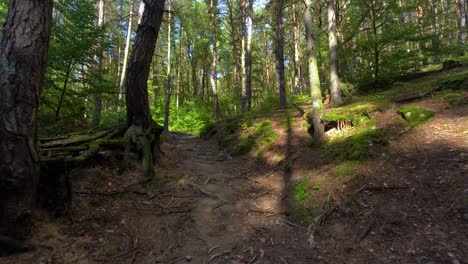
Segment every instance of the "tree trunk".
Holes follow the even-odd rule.
[[[458,9],[459,23],[458,38],[459,44],[464,45],[466,42],[466,36],[468,28],[467,19],[468,19],[467,8],[466,4],[467,6],[466,0],[458,0]]]
[[[240,23],[241,21],[240,27],[241,49],[241,98],[240,107],[241,113],[242,115],[245,111],[247,92],[246,83],[247,85],[246,76],[246,55],[245,24],[245,0],[240,0],[240,6],[241,16]]]
[[[169,125],[170,107],[171,85],[171,77],[172,71],[171,66],[171,53],[172,43],[171,39],[172,29],[172,0],[167,0],[168,4],[168,17],[167,26],[168,24],[167,33],[167,46],[167,65],[166,78],[165,101],[164,126],[164,131],[169,131]]]
[[[252,97],[252,46],[253,24],[253,0],[249,0],[249,8],[247,20],[248,32],[247,42],[246,59],[246,92],[245,107],[247,111],[251,111]]]
[[[337,40],[336,17],[335,11],[334,0],[328,0],[328,28],[329,44],[330,82],[331,104],[332,107],[337,107],[342,105],[341,90],[339,81],[338,68],[337,45],[338,45]]]
[[[275,8],[276,8],[275,12],[276,26],[276,53],[275,51],[276,59],[276,66],[277,84],[277,88],[279,92],[279,100],[281,108],[286,108],[286,98],[285,77],[284,54],[284,45],[283,26],[282,17],[283,19],[283,14],[284,0],[277,0]]]
[[[266,74],[267,88],[268,92],[271,88],[271,80],[270,65],[269,44],[268,37],[266,33],[266,29],[263,29],[264,45],[265,62],[266,66],[265,68]]]
[[[10,236],[21,240],[31,232],[31,212],[36,202],[39,176],[39,159],[36,134],[37,130],[37,112],[45,73],[52,15],[52,0],[10,0],[7,18],[3,30],[0,51],[1,62],[0,69],[0,136],[0,235]]]
[[[119,95],[118,112],[120,113],[121,109],[121,105],[123,105],[123,93],[124,93],[127,69],[128,59],[130,48],[131,37],[133,20],[133,12],[134,0],[130,0],[130,6],[129,17],[127,27],[127,32],[125,48],[123,61],[122,72],[120,75]]]
[[[293,34],[294,56],[294,75],[293,84],[295,91],[297,94],[302,93],[301,71],[300,58],[300,51],[299,44],[300,34],[298,28],[297,18],[296,11],[296,5],[294,1],[292,4],[292,12]]]
[[[126,89],[127,121],[128,128],[125,137],[127,141],[127,146],[131,143],[136,144],[138,149],[142,152],[143,160],[144,179],[150,177],[154,174],[153,165],[155,154],[155,150],[161,131],[154,123],[151,116],[149,105],[147,83],[151,62],[160,28],[164,10],[164,0],[147,0],[141,2],[140,9],[140,17],[133,50],[129,62],[129,66],[127,70]]]
[[[216,122],[220,122],[221,119],[218,99],[217,82],[217,43],[216,22],[215,5],[214,0],[210,0],[211,27],[212,31],[213,58],[211,76],[211,83],[213,94],[214,110],[215,112]]]
[[[311,0],[305,0],[306,6],[304,13],[304,20],[306,32],[307,50],[308,57],[309,75],[309,79],[311,88],[312,104],[312,114],[314,130],[314,140],[318,142],[324,141],[325,137],[324,131],[324,127],[321,121],[323,113],[322,93],[321,92],[319,75],[317,61],[315,50],[315,46],[312,27],[311,5],[312,5]]]
[[[93,113],[92,126],[94,127],[99,126],[101,118],[102,105],[102,101],[101,94],[98,90],[95,90],[93,97],[94,97],[94,109]],[[104,20],[104,0],[99,0],[98,5],[98,17],[96,25],[97,29],[98,28],[102,27]],[[100,88],[101,81],[102,63],[102,54],[98,54],[100,55],[95,56],[95,60],[97,63],[96,75],[98,87]]]

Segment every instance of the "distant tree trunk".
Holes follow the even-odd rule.
[[[134,143],[143,154],[143,161],[144,177],[147,178],[154,174],[153,165],[155,154],[155,149],[161,130],[157,128],[151,116],[149,105],[147,83],[151,62],[160,28],[164,10],[164,0],[146,0],[141,2],[140,9],[140,17],[133,50],[129,62],[129,66],[127,70],[126,89],[127,123],[128,128],[126,133],[125,138]]]
[[[312,115],[314,130],[314,140],[320,142],[324,141],[325,137],[324,131],[324,127],[321,120],[323,114],[323,110],[322,95],[320,87],[320,82],[318,69],[317,60],[315,52],[315,46],[313,34],[311,10],[312,0],[305,0],[306,6],[304,13],[304,20],[306,32],[307,48],[308,59],[309,73],[309,79],[311,88],[312,104]]]
[[[63,86],[60,97],[58,102],[58,106],[57,106],[55,115],[56,121],[59,119],[60,112],[64,99],[70,75],[74,66],[74,62],[73,59],[70,59],[70,61],[68,65]]]
[[[247,111],[251,111],[252,97],[252,51],[253,17],[253,0],[249,0],[249,8],[247,20],[248,32],[247,42],[246,59],[246,91],[245,108]]]
[[[242,115],[245,111],[246,100],[247,92],[246,83],[247,85],[246,76],[246,50],[245,29],[245,4],[246,4],[245,0],[240,0],[240,6],[241,16],[240,23],[241,21],[240,27],[241,49],[241,98],[240,107],[241,113]]]
[[[241,55],[239,47],[239,35],[237,29],[234,11],[235,9],[234,4],[232,0],[227,0],[228,14],[230,33],[232,40],[231,42],[232,46],[232,51],[234,55],[234,59],[235,61],[233,70],[234,70],[236,93],[238,94],[242,93],[238,89],[242,87],[241,80],[241,64],[240,59]],[[242,108],[242,97],[240,101],[240,105]]]
[[[171,39],[172,29],[172,0],[167,0],[168,6],[168,20],[167,25],[168,23],[167,36],[168,45],[167,48],[167,70],[166,75],[167,81],[166,79],[165,99],[165,103],[164,126],[164,131],[169,131],[170,104],[171,90],[171,77],[172,79],[171,73],[172,75],[171,64],[172,60],[171,59],[171,51],[172,43]]]
[[[271,88],[271,81],[270,62],[269,47],[269,43],[267,34],[265,29],[263,29],[264,45],[264,49],[266,69],[265,68],[266,73],[267,89],[270,90]]]
[[[466,36],[468,28],[467,19],[468,21],[467,6],[466,0],[458,0],[458,9],[459,23],[458,38],[459,44],[464,45],[466,42]]]
[[[52,15],[52,0],[10,0],[7,18],[3,28],[2,38],[0,48],[0,159],[0,235],[8,236],[18,239],[24,239],[31,231],[31,212],[37,199],[37,190],[39,179],[39,156],[37,146],[37,112],[45,73]]]
[[[380,65],[380,60],[379,41],[378,34],[377,30],[378,30],[377,26],[376,17],[376,12],[374,4],[374,1],[370,1],[370,7],[369,5],[370,11],[371,20],[373,36],[374,37],[373,41],[374,65],[373,64],[374,72],[374,77],[373,75],[374,81],[374,89],[378,88],[377,87],[379,77]]]
[[[93,96],[94,98],[94,109],[93,113],[92,126],[94,127],[99,126],[101,118],[102,104],[101,93],[97,90],[96,89]],[[99,0],[98,5],[98,17],[96,26],[98,28],[102,27],[104,20],[104,0]],[[102,54],[100,54],[94,57],[97,63],[96,75],[95,75],[97,79],[97,83],[100,84],[101,82],[102,60]],[[99,89],[102,88],[98,84]]]
[[[294,76],[293,83],[294,89],[297,94],[302,93],[301,71],[300,58],[300,50],[299,46],[300,34],[298,28],[297,16],[296,11],[296,6],[295,1],[293,1],[292,6],[292,12],[293,34],[294,56]]]
[[[275,8],[276,30],[276,53],[275,51],[276,59],[276,67],[277,83],[277,87],[279,94],[279,100],[281,108],[286,108],[286,97],[285,78],[284,55],[284,45],[283,26],[282,17],[283,19],[283,14],[284,0],[277,0]]]
[[[182,54],[182,28],[180,25],[179,32],[179,47],[178,56],[177,75],[176,94],[176,112],[178,115],[179,108],[181,88],[181,74]]]
[[[128,59],[130,48],[131,37],[133,20],[133,12],[134,0],[130,0],[130,6],[129,17],[127,27],[127,32],[125,48],[123,61],[122,72],[120,75],[119,95],[118,112],[120,113],[121,109],[121,105],[123,105],[123,95],[125,87],[126,75],[127,69]]]
[[[341,90],[339,79],[338,71],[338,67],[337,46],[338,45],[337,38],[336,18],[334,0],[328,0],[328,24],[329,46],[329,52],[330,82],[331,104],[332,107],[337,107],[342,105]]]
[[[213,94],[214,109],[215,113],[216,121],[220,122],[221,119],[218,99],[217,82],[217,42],[216,23],[216,19],[215,8],[216,4],[213,2],[216,0],[210,0],[211,27],[212,31],[213,58],[211,76],[211,83]]]

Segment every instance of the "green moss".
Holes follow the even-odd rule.
[[[352,175],[356,173],[356,169],[357,163],[356,161],[346,161],[337,166],[336,171],[336,173],[337,177],[344,178]]]
[[[462,71],[460,72],[455,72],[457,73],[450,72],[450,74],[439,79],[439,83],[444,84],[450,84],[464,81],[464,80],[468,79],[468,71]],[[468,87],[467,88],[464,89],[467,89]]]
[[[360,130],[353,135],[346,137],[339,138],[332,141],[328,144],[324,146],[324,152],[326,157],[330,160],[363,160],[368,158],[369,152],[369,144],[378,144],[385,145],[389,143],[382,129],[378,129],[374,127],[370,127],[362,130]]]
[[[252,135],[257,141],[259,144],[264,145],[268,145],[274,142],[278,139],[278,135],[273,129],[271,121],[268,119],[266,119],[257,124]]]
[[[446,90],[436,95],[435,98],[442,101],[446,102],[451,105],[461,105],[467,102],[465,98],[461,92],[456,92],[452,90],[448,89],[450,90]]]
[[[239,156],[244,155],[250,152],[253,148],[255,144],[255,140],[251,137],[246,138],[248,139],[241,140],[236,144],[231,152],[232,155]]]
[[[422,123],[435,116],[435,113],[431,111],[421,107],[411,106],[406,106],[408,107],[403,107],[397,110],[397,114],[398,113],[407,121],[408,125],[413,126],[415,126]]]
[[[296,202],[301,205],[305,204],[309,200],[311,195],[310,191],[312,187],[308,182],[307,180],[303,180],[294,186],[292,192]]]
[[[264,150],[261,150],[257,152],[257,159],[263,159],[265,152]]]

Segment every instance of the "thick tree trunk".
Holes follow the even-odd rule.
[[[324,131],[324,127],[321,121],[323,113],[322,93],[321,92],[319,75],[317,61],[315,50],[315,46],[312,27],[311,5],[312,5],[311,0],[305,0],[306,6],[304,13],[304,20],[306,32],[307,50],[308,57],[309,75],[309,79],[311,88],[312,104],[312,114],[314,129],[314,140],[320,142],[324,141],[325,137]]]
[[[252,46],[253,24],[253,0],[249,0],[249,8],[247,20],[247,24],[248,34],[247,39],[246,62],[246,91],[245,108],[247,111],[251,111],[252,97]]]
[[[39,158],[36,139],[37,123],[37,112],[44,79],[46,66],[52,14],[52,0],[10,0],[7,19],[4,25],[0,50],[0,158],[0,235],[10,236],[21,240],[30,233],[31,223],[31,211],[35,205],[39,176]]]
[[[128,128],[125,137],[127,144],[127,151],[128,153],[130,143],[134,143],[142,153],[143,159],[143,164],[144,178],[150,177],[154,174],[153,165],[157,143],[161,132],[152,119],[149,106],[147,83],[151,62],[160,28],[164,10],[164,0],[147,0],[141,2],[140,9],[140,17],[134,46],[127,71],[126,88],[127,122]]]
[[[217,42],[216,23],[216,19],[215,8],[216,4],[213,2],[216,0],[210,0],[211,27],[212,32],[213,58],[211,74],[211,84],[213,93],[214,113],[215,111],[216,122],[220,122],[221,119],[218,99],[217,82]]]
[[[338,43],[337,41],[336,16],[335,11],[334,0],[328,0],[328,25],[329,47],[329,52],[330,82],[331,104],[332,107],[337,107],[342,105],[341,90],[339,79],[338,70],[338,66],[337,47]]]
[[[128,59],[130,48],[131,37],[133,20],[133,12],[134,0],[130,0],[130,6],[129,17],[127,27],[127,31],[126,42],[124,52],[122,71],[120,75],[119,90],[119,95],[118,112],[120,113],[121,109],[121,105],[123,105],[123,96],[125,89],[125,85],[127,69]],[[120,60],[119,63],[120,65]]]
[[[283,14],[284,0],[278,0],[275,7],[276,31],[276,53],[275,51],[276,59],[276,67],[277,83],[277,87],[279,94],[279,102],[281,108],[286,108],[286,90],[284,58],[284,45],[283,26],[282,17],[283,19]]]

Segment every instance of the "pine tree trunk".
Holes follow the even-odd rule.
[[[304,13],[304,20],[306,32],[307,50],[308,57],[309,75],[309,80],[311,88],[312,104],[312,114],[314,129],[314,140],[320,142],[324,141],[325,137],[324,131],[324,127],[321,120],[323,113],[322,95],[320,87],[320,82],[317,61],[315,50],[315,43],[313,35],[311,10],[312,0],[305,0],[306,6]]]
[[[172,0],[167,0],[168,6],[168,17],[167,26],[168,24],[167,33],[167,39],[168,43],[167,50],[167,65],[166,78],[165,101],[164,126],[164,131],[169,131],[170,104],[171,90],[171,78],[172,70],[171,65],[172,67],[171,53],[172,43],[171,39],[172,29]]]
[[[127,70],[126,89],[127,121],[128,128],[125,137],[127,141],[127,146],[133,142],[142,154],[143,160],[143,175],[145,179],[154,175],[153,164],[156,152],[157,143],[162,129],[155,124],[151,116],[149,105],[147,81],[149,76],[151,63],[162,20],[164,9],[164,0],[146,0],[141,2],[140,7],[140,16],[133,49],[129,62],[129,66]]]
[[[283,24],[282,20],[283,14],[284,0],[277,0],[275,8],[276,8],[275,12],[276,26],[276,53],[275,51],[276,59],[276,66],[277,84],[277,88],[279,92],[279,100],[281,108],[286,108],[286,91],[285,84],[286,86],[285,77],[284,54],[284,43],[283,28]]]
[[[246,76],[246,55],[245,24],[245,0],[240,0],[240,5],[241,17],[240,22],[241,22],[240,26],[241,48],[241,96],[240,107],[241,113],[242,115],[245,111],[247,92],[246,83],[247,85]]]
[[[37,112],[45,73],[52,15],[52,0],[10,0],[8,15],[4,25],[0,50],[0,154],[0,235],[10,236],[21,240],[30,233],[31,223],[31,211],[34,207],[36,199],[39,176],[39,158],[37,146]]]
[[[292,12],[293,34],[294,56],[294,77],[293,81],[295,92],[296,94],[302,93],[301,71],[300,58],[300,51],[299,44],[300,34],[298,28],[297,18],[296,11],[296,5],[294,1],[292,4]]]
[[[94,127],[99,126],[101,118],[102,106],[102,101],[100,92],[96,90],[93,96],[94,102],[94,109],[93,113],[92,126]],[[99,0],[98,5],[98,19],[96,25],[97,29],[98,28],[102,27],[104,20],[104,2],[103,0]],[[98,84],[102,83],[101,82],[102,60],[102,54],[100,54],[94,57],[97,64],[96,75],[95,73],[96,83]],[[100,85],[98,85],[98,86],[100,90]]]
[[[334,0],[328,0],[328,26],[329,44],[330,82],[331,104],[332,107],[337,107],[342,105],[341,90],[339,81],[338,68],[337,45],[338,45],[337,41],[336,16],[335,11]]]
[[[212,32],[213,58],[211,74],[210,78],[211,80],[211,84],[213,93],[214,113],[215,111],[216,122],[220,122],[221,119],[218,99],[217,82],[217,43],[216,22],[215,5],[214,0],[210,0],[211,27]]]
[[[128,58],[130,50],[131,35],[132,31],[133,17],[133,12],[134,0],[130,0],[130,7],[128,23],[127,28],[127,32],[125,48],[124,52],[123,65],[121,69],[122,71],[120,75],[119,95],[118,112],[120,113],[121,109],[121,105],[123,105],[123,97],[125,86],[126,76],[127,70]]]
[[[467,6],[466,0],[458,0],[458,9],[459,23],[458,38],[459,44],[464,45],[466,42],[466,36],[468,28],[467,19],[468,19],[467,8],[466,4]]]
[[[245,108],[247,111],[251,111],[252,97],[252,45],[253,23],[253,0],[249,0],[249,10],[247,19],[248,33],[247,39],[246,62],[246,91]]]

